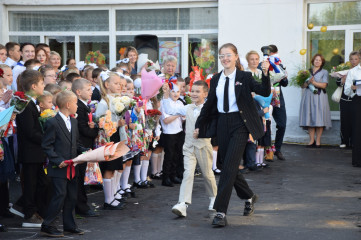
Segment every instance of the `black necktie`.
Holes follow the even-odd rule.
[[[227,113],[228,113],[229,109],[229,99],[228,95],[229,81],[229,77],[226,77],[226,80],[224,90],[224,100],[223,104],[224,112]]]

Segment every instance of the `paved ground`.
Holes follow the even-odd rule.
[[[81,239],[211,239],[282,239],[293,240],[334,239],[361,240],[361,169],[351,167],[351,151],[334,148],[306,149],[302,146],[286,145],[283,151],[288,160],[284,162],[276,160],[271,167],[260,172],[244,175],[253,189],[260,197],[254,216],[248,217],[242,216],[243,204],[233,193],[228,214],[229,227],[221,229],[213,229],[210,224],[211,220],[208,216],[208,199],[205,195],[201,176],[196,178],[192,204],[188,209],[188,218],[177,218],[171,212],[171,206],[177,202],[179,187],[170,188],[162,187],[159,181],[155,181],[156,189],[137,190],[138,197],[128,201],[127,209],[120,211],[104,211],[99,209],[101,217],[90,219],[81,219],[77,221],[79,227],[86,230],[86,234],[82,236],[66,236],[66,238]],[[38,229],[21,229],[21,218],[16,217],[10,220],[0,219],[1,222],[9,225],[9,232],[0,234],[0,239],[47,239],[38,235]],[[102,192],[94,192],[89,196],[90,202],[97,206],[102,204],[103,196]],[[16,198],[18,194],[13,194],[12,199]]]

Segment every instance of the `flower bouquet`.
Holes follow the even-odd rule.
[[[104,54],[102,54],[99,50],[97,51],[89,51],[85,58],[86,65],[87,64],[94,63],[98,65],[104,65],[105,63],[105,58]]]
[[[148,59],[146,63],[146,68],[148,71],[152,71],[152,70],[156,71],[160,71],[160,66],[158,61],[155,63],[151,60]]]
[[[307,70],[300,70],[297,74],[296,76],[291,79],[291,85],[298,86],[296,87],[301,87],[307,82],[311,79],[311,75],[309,71]],[[318,91],[313,84],[309,84],[308,87],[315,95],[316,93],[317,95]]]
[[[86,162],[96,162],[111,161],[116,159],[124,155],[128,152],[129,152],[129,148],[123,143],[125,142],[112,143],[114,142],[109,142],[105,144],[105,145],[91,151],[86,152],[71,160],[69,160],[63,161],[68,164],[67,171],[67,178],[71,180],[70,173],[71,172],[72,172],[71,176],[74,177],[75,175],[75,166],[78,164]]]
[[[106,142],[110,142],[110,138],[116,131],[116,129],[117,123],[111,121],[111,111],[108,110],[105,115],[99,119],[99,124],[98,122],[99,129],[103,130]],[[104,141],[102,145],[106,144],[104,143]]]
[[[277,83],[274,87],[271,87],[272,97],[271,105],[274,107],[280,107],[280,96],[279,98],[280,92],[280,88]]]
[[[124,116],[125,112],[132,108],[132,107],[136,106],[137,101],[127,96],[119,96],[117,97],[116,97],[111,101],[110,110],[119,117],[120,117]]]
[[[184,97],[184,99],[187,105],[188,104],[192,104],[192,100],[190,96],[191,95],[186,94]]]
[[[149,129],[154,130],[156,127],[158,120],[158,116],[162,115],[162,114],[159,110],[155,109],[150,109],[152,110],[147,110],[146,115],[146,128]]]
[[[332,68],[331,71],[330,76],[336,78],[341,78],[347,75],[348,71],[352,68],[352,66],[350,62],[345,62],[347,63],[343,63],[337,66]]]
[[[19,114],[22,112],[23,112],[27,105],[31,100],[31,98],[27,96],[24,92],[18,91],[14,93],[13,96],[10,101],[10,106],[15,106],[14,108],[14,112],[18,114]]]
[[[51,109],[47,109],[45,110],[40,114],[39,121],[42,128],[43,130],[46,121],[51,118],[55,117],[55,116],[57,112],[57,111]]]

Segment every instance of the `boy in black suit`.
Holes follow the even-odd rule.
[[[83,78],[75,80],[72,85],[72,90],[76,95],[78,99],[77,120],[78,121],[79,137],[80,142],[84,147],[92,149],[94,141],[98,134],[98,129],[93,121],[89,123],[89,118],[88,116],[91,112],[90,108],[87,106],[87,102],[90,100],[92,95],[91,82]],[[78,198],[75,210],[77,214],[78,214],[84,217],[91,217],[100,216],[91,210],[87,202],[87,198],[84,184],[84,180],[87,164],[88,163],[83,163],[76,166],[79,168],[78,183]]]
[[[18,144],[18,158],[22,165],[22,180],[24,184],[22,200],[24,200],[23,210],[24,212],[24,221],[22,225],[24,227],[39,227],[40,229],[46,210],[49,199],[47,199],[49,182],[44,170],[43,165],[46,160],[46,156],[41,146],[43,135],[42,129],[39,121],[40,113],[36,104],[36,98],[43,94],[44,86],[43,76],[40,72],[33,70],[25,70],[19,77],[18,90],[26,93],[32,98],[25,109],[16,117]]]
[[[77,199],[77,185],[76,170],[74,176],[70,170],[67,176],[67,168],[68,164],[63,161],[72,159],[88,149],[82,147],[79,140],[78,124],[76,118],[70,118],[70,115],[75,115],[77,108],[77,98],[75,94],[66,90],[59,93],[55,102],[59,108],[59,113],[53,118],[47,121],[44,128],[45,131],[42,143],[42,148],[47,155],[49,160],[48,172],[48,176],[51,177],[53,188],[53,195],[45,218],[41,228],[41,233],[51,237],[62,237],[65,235],[54,226],[54,222],[58,214],[63,210],[63,227],[65,232],[82,235],[84,232],[78,228],[75,222],[73,213]]]

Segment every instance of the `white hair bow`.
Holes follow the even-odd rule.
[[[40,67],[41,66],[34,66],[32,69],[36,71],[38,71]]]
[[[120,72],[114,72],[117,74],[121,77],[127,80],[129,80],[133,82],[133,79],[128,76],[127,76]]]
[[[89,63],[88,65],[93,67],[95,69],[99,68],[98,67],[95,63]]]
[[[108,70],[106,71],[102,71],[100,74],[100,76],[104,82],[105,81],[109,78],[109,75],[107,74],[111,72]]]
[[[116,60],[116,64],[125,63],[129,63],[129,58],[123,58],[125,59],[121,59],[117,61]]]
[[[63,72],[66,71],[68,69],[67,65],[63,65],[63,67],[59,70]]]
[[[83,71],[83,70],[85,66],[86,65],[84,61],[81,61],[77,63],[76,66],[79,70],[79,71]]]

